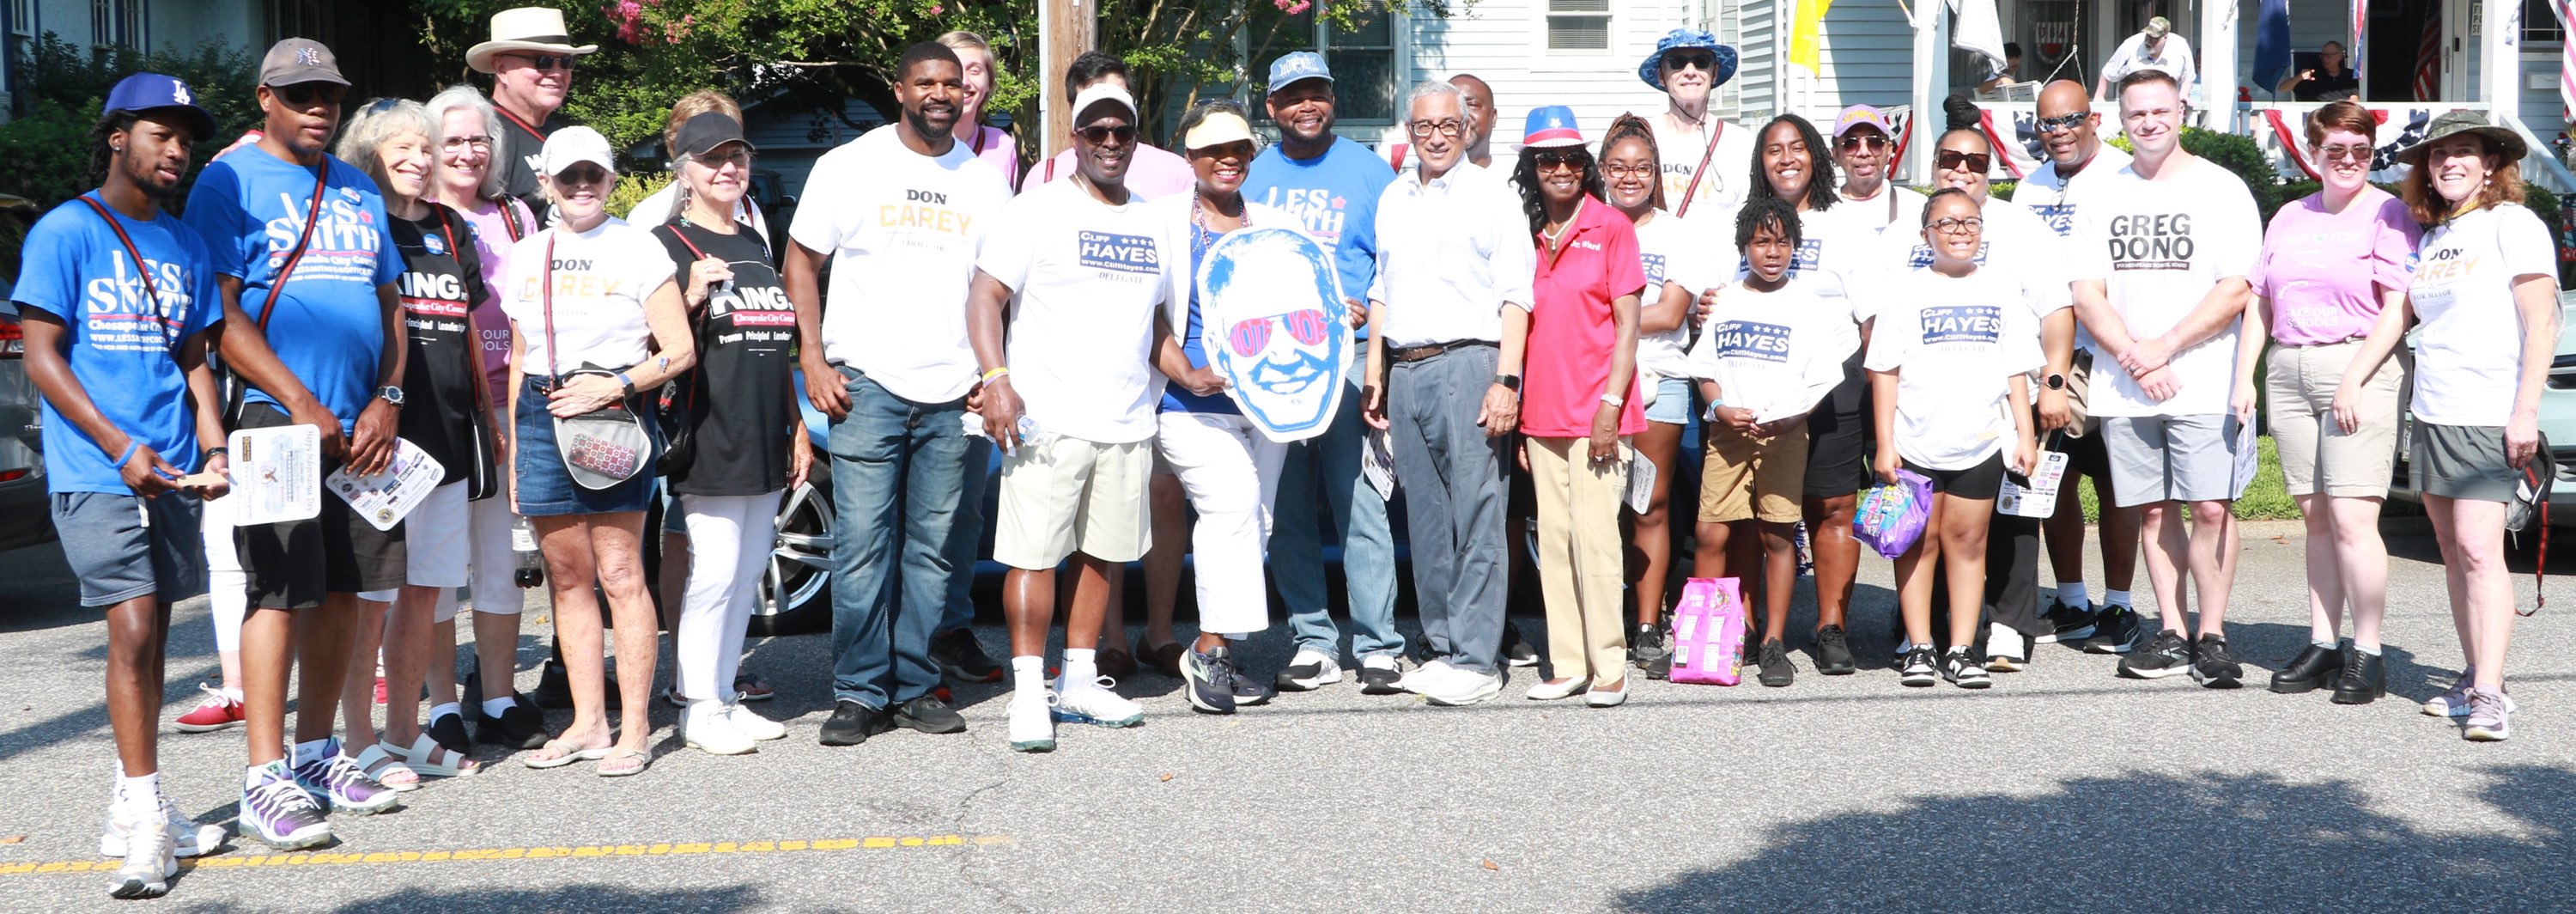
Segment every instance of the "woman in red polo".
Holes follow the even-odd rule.
[[[1539,251],[1521,409],[1522,465],[1529,472],[1538,507],[1537,544],[1554,677],[1529,690],[1531,700],[1561,699],[1589,691],[1588,704],[1608,708],[1623,703],[1626,690],[1623,591],[1623,548],[1619,519],[1627,488],[1631,437],[1647,428],[1636,384],[1635,360],[1644,277],[1633,222],[1604,201],[1605,184],[1568,108],[1552,105],[1531,111],[1514,177]]]

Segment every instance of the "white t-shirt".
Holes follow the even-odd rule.
[[[1983,239],[1974,260],[1982,270],[2015,279],[2028,294],[2034,318],[2043,318],[2057,310],[2071,306],[2070,265],[2076,258],[2076,244],[2058,235],[2029,210],[2011,201],[1989,197],[1981,208]],[[1884,259],[1898,264],[1897,270],[1908,271],[1932,266],[1935,255],[1919,230],[1903,223],[1886,229],[1881,237],[1890,248]]]
[[[2143,339],[2166,333],[2191,312],[2222,279],[2247,277],[2262,245],[2262,223],[2250,192],[2233,172],[2196,156],[2164,179],[2151,181],[2137,175],[2133,165],[2078,185],[2075,242],[2082,250],[2071,278],[2104,280],[2110,307],[2119,314],[2130,338]],[[2172,416],[2226,413],[2233,384],[2238,324],[2231,320],[2216,334],[2173,355],[2170,363],[2180,390],[2162,403],[2147,396],[2134,378],[2095,346],[2095,368],[2089,384],[2087,406],[2092,415],[2108,417]]]
[[[586,363],[599,368],[623,369],[645,361],[651,336],[643,305],[663,285],[675,282],[676,270],[670,256],[649,231],[611,217],[586,232],[574,233],[559,224],[518,242],[510,251],[510,292],[503,307],[526,346],[521,370],[529,376],[571,371]],[[559,349],[550,354],[547,338],[547,283],[550,278],[553,337]]]
[[[1674,130],[1667,117],[1659,114],[1647,117],[1660,162],[1666,207],[1691,220],[1715,220],[1730,232],[1747,193],[1756,147],[1754,130],[1710,116],[1704,129],[1717,132],[1716,149],[1711,153],[1704,130]],[[1700,180],[1695,192],[1690,188],[1705,155],[1709,173]],[[1689,206],[1684,209],[1685,191],[1691,192]]]
[[[2134,72],[2146,69],[2162,70],[2176,79],[2183,98],[2189,100],[2196,81],[2194,57],[2189,41],[2179,34],[2168,34],[2162,42],[2157,54],[2149,55],[2145,49],[2146,37],[2144,31],[2128,35],[2105,61],[2100,73],[2103,81],[2114,84]]]
[[[1694,299],[1704,290],[1727,283],[1733,278],[1725,267],[1741,260],[1732,240],[1732,234],[1714,231],[1714,221],[1682,220],[1659,209],[1654,218],[1635,228],[1648,288],[1643,303],[1650,308],[1658,301],[1666,282],[1678,282]],[[1679,377],[1692,375],[1686,352],[1690,344],[1691,329],[1687,316],[1683,324],[1670,330],[1639,336],[1636,356],[1638,368],[1662,377]]]
[[[1892,225],[1903,227],[1917,226],[1928,198],[1926,194],[1883,181],[1879,194],[1860,200],[1843,195],[1829,213],[1844,219],[1848,224],[1873,231],[1881,231]]]
[[[1956,279],[1921,268],[1893,278],[1864,360],[1868,370],[1897,373],[1899,382],[1895,410],[1895,446],[1905,461],[1936,470],[1968,470],[1995,454],[2013,434],[2008,380],[2043,364],[2036,328],[2018,280],[1984,269]]]
[[[1858,329],[1839,279],[1827,272],[1789,279],[1779,290],[1763,294],[1739,283],[1722,291],[1687,358],[1687,375],[1716,381],[1725,406],[1753,409],[1756,422],[1768,422],[1812,411],[1844,377],[1843,365],[1860,344]]]
[[[1164,227],[1141,197],[1115,208],[1095,199],[1081,182],[1066,180],[1041,184],[1007,203],[986,235],[976,266],[1014,291],[1007,352],[1014,387],[1041,431],[1098,443],[1138,442],[1153,437],[1160,386],[1150,364],[1150,348],[1168,283],[1164,270],[1185,268],[1190,252],[1168,250],[1162,239]]]
[[[825,358],[856,368],[901,398],[922,403],[945,403],[964,397],[976,381],[978,367],[965,333],[965,301],[974,276],[980,242],[1011,195],[1002,173],[961,144],[934,158],[905,148],[895,127],[888,124],[828,152],[815,163],[790,232],[795,243],[834,258],[821,330]]]
[[[1885,248],[1876,232],[1859,227],[1838,215],[1839,207],[1833,210],[1800,212],[1801,230],[1799,250],[1793,258],[1787,275],[1795,279],[1813,273],[1831,273],[1836,282],[1818,286],[1818,294],[1832,296],[1855,295],[1850,306],[1856,321],[1866,322],[1875,314],[1875,306],[1854,282],[1872,271],[1893,271],[1902,266],[1901,257]],[[1750,273],[1743,253],[1738,252],[1733,277],[1739,282]],[[1732,218],[1724,226],[1731,242],[1735,227]]]
[[[2502,426],[2509,423],[2519,376],[2524,331],[2511,287],[2516,278],[2528,274],[2557,275],[2557,254],[2545,224],[2530,210],[2515,203],[2469,212],[2431,230],[2422,238],[2409,294],[2421,327],[2417,337],[2412,412],[2420,421],[2455,426]]]
[[[2071,238],[2074,231],[2075,202],[2070,198],[2072,186],[2100,175],[2113,173],[2127,167],[2133,160],[2132,155],[2103,142],[2085,168],[2071,177],[2061,176],[2054,161],[2046,162],[2018,184],[2011,201],[2029,211],[2061,236]],[[2079,321],[2076,340],[2077,349],[2090,349],[2094,344],[2089,332]]]

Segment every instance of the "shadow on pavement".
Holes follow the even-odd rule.
[[[2136,776],[2076,779],[2040,797],[1987,793],[1916,800],[1900,812],[1848,813],[1782,826],[1760,839],[1767,850],[1741,863],[1688,874],[1615,898],[1622,911],[1753,910],[1875,910],[1962,905],[1994,910],[2102,910],[2140,906],[2156,910],[2567,910],[2576,906],[2576,893],[2562,877],[2570,822],[2576,822],[2576,773],[2553,767],[2518,765],[2486,769],[2490,782],[2474,795],[2489,807],[2473,821],[2420,824],[2373,809],[2372,799],[2347,780],[2299,785],[2268,775]]]
[[[536,888],[511,888],[492,884],[448,891],[394,889],[328,909],[337,912],[433,911],[438,912],[509,912],[598,911],[641,912],[726,912],[748,910],[764,904],[758,888],[745,884],[715,888],[696,889],[585,883]],[[220,905],[197,909],[207,911],[252,911],[266,908]]]

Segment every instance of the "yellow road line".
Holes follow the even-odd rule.
[[[682,855],[779,853],[784,852],[870,850],[1009,845],[1017,843],[1009,836],[949,834],[818,839],[524,847],[453,850],[345,852],[326,851],[267,854],[223,854],[180,861],[183,868],[206,869],[289,866],[362,865]],[[0,875],[80,873],[113,870],[122,864],[118,859],[104,858],[76,861],[0,863]]]

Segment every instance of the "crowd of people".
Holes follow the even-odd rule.
[[[2269,686],[2362,705],[2380,697],[2387,560],[2375,528],[2397,447],[2399,388],[2413,383],[2411,461],[2439,539],[2466,670],[2423,708],[2480,741],[2512,734],[2503,665],[2513,614],[2501,553],[2517,471],[2535,459],[2537,396],[2558,335],[2553,248],[2520,196],[2521,138],[2455,112],[2407,150],[2400,196],[2370,186],[2372,115],[2349,100],[2321,107],[2305,127],[2324,185],[2264,226],[2242,181],[2180,147],[2185,74],[2141,64],[2108,83],[2133,154],[2107,145],[2085,84],[2053,82],[2037,102],[2047,162],[2006,201],[1987,184],[1997,154],[1965,99],[1951,99],[1924,191],[1891,182],[1902,135],[1883,112],[1856,105],[1823,129],[1795,113],[1746,129],[1709,112],[1737,54],[1705,32],[1674,30],[1638,68],[1667,106],[1585,130],[1568,107],[1528,108],[1516,153],[1496,154],[1498,100],[1471,74],[1411,88],[1398,141],[1379,153],[1335,132],[1334,76],[1317,54],[1286,54],[1268,69],[1262,118],[1225,98],[1190,106],[1163,150],[1148,144],[1123,63],[1089,52],[1068,67],[1069,149],[1022,171],[1011,136],[982,123],[996,61],[980,37],[956,32],[906,49],[895,69],[893,120],[821,157],[783,234],[748,194],[756,154],[733,100],[709,91],[676,101],[663,138],[674,180],[620,219],[607,212],[620,161],[603,136],[560,115],[579,57],[554,10],[505,10],[469,60],[492,84],[356,105],[328,47],[291,38],[267,52],[256,93],[264,121],[198,175],[180,216],[164,211],[216,123],[171,76],[133,74],[108,95],[89,150],[100,184],[33,227],[17,289],[30,374],[46,396],[45,450],[54,517],[86,605],[105,610],[117,773],[102,841],[120,898],[161,894],[175,862],[224,842],[163,798],[155,752],[171,604],[212,590],[224,681],[177,728],[246,731],[240,831],[280,849],[330,841],[329,814],[372,814],[431,779],[476,775],[475,742],[612,778],[645,771],[662,615],[644,581],[643,538],[658,531],[671,557],[677,732],[689,748],[735,756],[790,731],[751,708],[772,689],[738,666],[782,494],[812,474],[833,481],[831,709],[818,740],[852,746],[891,729],[963,733],[942,682],[1008,682],[1006,740],[1017,751],[1052,750],[1062,722],[1131,727],[1145,710],[1112,687],[1145,668],[1182,679],[1189,706],[1219,715],[1347,680],[1320,553],[1338,541],[1359,690],[1461,706],[1489,700],[1539,654],[1505,620],[1521,517],[1539,575],[1548,671],[1525,696],[1611,707],[1672,667],[1671,578],[1739,578],[1760,613],[1745,658],[1762,686],[1794,684],[1793,641],[1818,675],[1852,675],[1856,493],[1913,473],[1935,492],[1924,536],[1897,558],[1896,682],[1986,689],[2052,642],[2119,657],[2118,674],[2236,688],[2247,678],[2224,626],[2259,402],[2306,524],[2312,642]],[[1324,433],[1290,445],[1261,435],[1210,354],[1259,342],[1207,331],[1200,274],[1219,238],[1254,227],[1296,229],[1327,250],[1359,345]],[[236,523],[227,432],[293,425],[319,431],[323,471],[381,472],[405,445],[437,461],[444,482],[390,530],[328,497],[311,520]],[[559,642],[533,697],[512,688],[521,594],[543,578]],[[976,641],[967,587],[989,521],[1009,638],[1006,664]],[[1363,469],[1387,463],[1403,502],[1423,639],[1399,632],[1389,499]],[[1268,626],[1275,584],[1295,650],[1270,676],[1246,669],[1239,645]],[[2053,454],[2067,461],[2053,513],[1996,511]],[[2077,476],[2101,493],[2102,599],[2086,586]],[[1126,562],[1145,566],[1144,638],[1130,645],[1118,585]],[[1197,637],[1181,643],[1172,618],[1182,556],[1196,561]],[[1819,610],[1813,632],[1788,631],[1801,556],[1812,556]],[[1669,503],[1691,428],[1705,448],[1696,508]],[[474,672],[456,676],[457,594],[470,585]],[[798,412],[798,390],[830,423],[819,455]],[[1000,449],[997,516],[979,516],[994,447]],[[2130,595],[2142,545],[2156,618]],[[1329,330],[1297,311],[1274,328],[1301,337]],[[521,568],[513,536],[532,539],[543,573]],[[2042,544],[2057,586],[2042,605]]]

